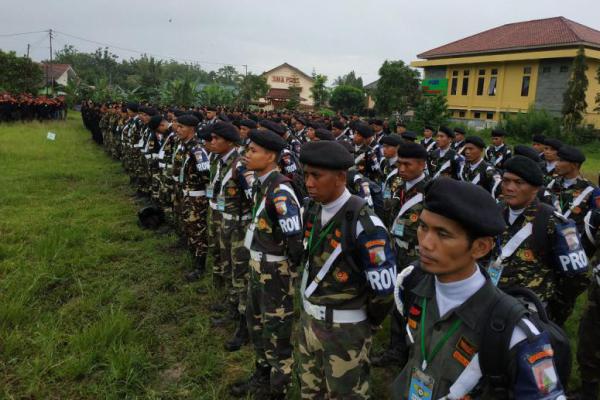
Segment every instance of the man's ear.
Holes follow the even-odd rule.
[[[471,246],[471,252],[474,259],[478,259],[482,258],[488,254],[492,250],[494,246],[494,241],[492,237],[481,237],[474,240]]]

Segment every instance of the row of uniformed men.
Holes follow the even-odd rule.
[[[354,126],[354,139],[359,146],[361,139],[366,138],[370,148],[374,137],[379,141],[383,149],[383,156],[391,165],[397,167],[398,185],[391,190],[392,194],[386,204],[386,221],[393,238],[393,246],[387,243],[385,235],[378,237],[377,227],[381,220],[370,214],[374,226],[369,226],[368,218],[363,218],[362,228],[367,235],[367,241],[358,246],[364,253],[360,265],[352,265],[351,258],[343,257],[344,241],[351,240],[347,236],[360,238],[360,229],[356,229],[357,233],[344,227],[344,215],[334,206],[337,202],[319,198],[319,190],[312,181],[322,179],[323,172],[315,172],[316,176],[311,175],[311,163],[319,169],[339,171],[355,164],[356,160],[342,168],[335,167],[327,161],[335,156],[335,152],[340,152],[339,147],[313,146],[318,155],[311,162],[307,150],[300,153],[300,159],[305,165],[306,186],[310,196],[318,201],[314,206],[317,212],[320,207],[321,212],[311,213],[311,206],[304,207],[309,219],[304,219],[309,267],[303,287],[303,307],[305,312],[317,321],[326,321],[323,326],[313,326],[316,321],[309,321],[310,330],[303,329],[309,338],[318,342],[319,336],[328,338],[336,324],[358,326],[358,322],[369,321],[376,326],[386,316],[385,300],[378,307],[368,306],[379,296],[366,293],[365,289],[356,284],[362,279],[354,279],[353,272],[360,271],[365,273],[363,281],[369,283],[371,289],[366,292],[384,293],[395,275],[392,271],[396,264],[403,266],[419,256],[423,259],[417,227],[421,212],[426,207],[425,182],[428,178],[424,171],[435,177],[436,173],[426,167],[427,161],[431,159],[424,146],[398,142],[397,136],[385,136],[377,137],[367,125],[359,123]],[[267,295],[269,300],[281,300],[286,293],[290,301],[293,288],[289,279],[294,276],[291,272],[287,282],[270,282],[274,275],[269,269],[269,263],[275,263],[271,266],[280,276],[283,271],[290,270],[290,260],[292,260],[291,266],[296,267],[302,251],[288,239],[288,247],[280,245],[285,242],[278,240],[273,247],[263,246],[269,243],[270,235],[277,237],[278,232],[281,240],[289,234],[293,236],[301,231],[299,204],[292,182],[281,175],[278,179],[283,180],[274,186],[271,200],[263,192],[256,196],[257,189],[250,190],[254,184],[252,181],[253,175],[247,171],[258,171],[252,163],[252,155],[238,158],[234,168],[234,159],[230,158],[236,151],[235,144],[240,138],[235,134],[236,130],[231,124],[210,122],[205,126],[212,125],[211,130],[202,130],[201,136],[207,139],[206,145],[219,161],[211,163],[205,149],[195,142],[194,125],[190,131],[190,138],[182,137],[178,134],[180,140],[193,145],[186,156],[199,172],[208,171],[208,179],[204,186],[204,193],[215,200],[210,202],[213,220],[216,215],[221,215],[220,233],[221,241],[221,253],[227,261],[222,264],[227,271],[220,275],[221,271],[216,271],[215,276],[231,276],[234,283],[238,279],[238,290],[243,283],[243,268],[239,268],[236,275],[235,260],[241,249],[250,248],[250,267],[251,276],[249,288],[251,301],[262,297],[264,301],[248,305],[249,324],[255,336],[267,337],[276,338],[267,343],[254,336],[253,341],[257,354],[257,372],[251,380],[233,388],[235,392],[240,394],[258,387],[264,387],[265,379],[268,371],[270,387],[284,388],[289,380],[289,373],[291,366],[291,346],[285,345],[278,348],[279,338],[286,337],[286,333],[270,331],[271,329],[283,326],[282,321],[291,318],[291,302],[287,308],[285,301],[270,303],[270,306],[279,305],[278,309],[263,309],[269,306],[263,296]],[[356,353],[352,353],[344,341],[340,339],[339,343],[331,343],[332,347],[328,349],[321,349],[321,363],[314,364],[310,361],[300,363],[301,368],[306,369],[303,375],[303,392],[306,398],[318,398],[318,394],[311,394],[311,389],[328,392],[334,397],[350,387],[353,395],[359,396],[362,392],[364,397],[368,391],[368,380],[365,379],[364,366],[368,364],[368,349],[370,341],[363,341]],[[514,233],[522,231],[518,227],[534,221],[538,208],[544,208],[536,199],[539,189],[543,185],[540,181],[541,171],[538,166],[539,162],[520,156],[506,163],[503,182],[501,188],[505,205],[505,213],[508,227],[497,239],[509,244]],[[504,251],[497,256],[491,258],[491,265],[502,266],[494,269],[493,282],[508,286],[516,285],[537,288],[537,294],[545,301],[551,300],[560,290],[552,291],[557,285],[554,278],[561,279],[559,271],[552,269],[554,264],[545,264],[534,248],[536,237],[531,235],[522,240],[510,254]],[[245,121],[240,124],[240,132],[246,141],[254,136],[254,145],[267,137],[276,141],[275,137],[284,138],[289,132],[284,131],[279,136],[255,131],[248,135],[253,123]],[[575,149],[564,147],[560,163],[556,163],[559,167],[564,164],[574,164],[568,175],[578,171],[582,162],[581,155]],[[470,153],[477,153],[477,149],[484,150],[479,138],[468,138],[465,142],[464,152],[468,162],[467,166],[477,165],[483,161]],[[584,199],[573,207],[573,196],[570,201],[563,194],[558,195],[568,209],[589,205],[589,211],[594,208],[594,201],[597,201],[597,192],[588,192]],[[181,181],[175,178],[176,184],[183,184],[180,191],[183,198],[190,197],[190,192],[202,192],[199,187],[185,189],[187,175],[184,171]],[[234,201],[227,201],[228,197],[235,198],[238,193],[250,200],[254,192],[255,201],[245,209]],[[193,125],[199,122],[188,115],[182,115],[177,120],[177,131],[185,131],[186,123]],[[444,136],[451,137],[451,131],[443,127],[437,135],[437,144],[442,152],[445,148]],[[560,217],[551,215],[542,228],[551,241],[557,221],[550,223],[550,219]],[[344,202],[339,195],[335,200],[349,207],[356,199],[344,191]],[[152,120],[158,122],[158,126],[154,128],[155,123],[150,124],[151,130],[167,134],[165,127],[159,128],[165,121],[158,117]],[[321,135],[321,141],[335,141],[336,137],[327,137],[326,132],[317,132],[323,128],[313,127],[313,132]],[[255,321],[249,321],[260,314],[264,324],[261,329],[253,329]],[[241,292],[237,291],[240,315],[244,315],[242,303],[247,296],[239,296]],[[331,224],[322,221],[317,224],[319,218],[326,220],[336,215],[341,220]],[[287,146],[289,151],[294,148],[289,143],[281,142],[282,148],[275,146],[278,154]],[[222,186],[221,180],[227,176],[227,171],[231,172],[231,179],[225,179],[226,183],[232,182],[231,187]],[[321,247],[319,257],[311,257],[311,252],[314,246]],[[165,158],[160,153],[166,149],[162,145],[158,152],[152,152],[160,160]],[[234,229],[244,225],[243,221],[250,224],[248,233],[244,234],[244,229]],[[273,121],[264,121],[261,125],[267,125],[274,131],[280,130],[275,126],[269,126]],[[327,370],[332,371],[338,369],[337,378],[328,376]],[[396,247],[397,257],[390,256],[390,247]],[[543,274],[538,271],[540,265],[551,272]],[[241,236],[246,236],[246,246],[236,246],[243,240]],[[262,287],[262,292],[252,294],[252,288]],[[358,205],[354,205],[362,212],[353,211],[358,215],[366,211]],[[270,142],[262,144],[262,151],[269,148]],[[587,209],[578,210],[577,214],[587,215]],[[392,338],[404,338],[402,334],[393,334]],[[290,357],[281,356],[285,351],[290,351]],[[229,142],[229,146],[220,146],[219,142]],[[564,274],[564,280],[568,281],[572,275]],[[309,356],[316,351],[305,348]],[[175,165],[176,150],[171,157]],[[201,249],[196,254],[200,257],[204,254]],[[362,308],[361,303],[365,308],[364,314],[358,311]],[[345,266],[341,260],[345,260],[351,267]],[[357,167],[366,165],[359,160]],[[314,236],[316,228],[320,228],[316,232],[323,235]],[[227,251],[227,243],[234,243]],[[573,263],[567,267],[576,267],[578,263]],[[350,366],[362,366],[358,370]],[[265,283],[264,275],[270,276]],[[574,179],[565,175],[565,180]],[[564,185],[566,190],[573,185]],[[452,197],[452,192],[443,195]],[[274,157],[273,162],[278,161],[279,157]],[[469,182],[479,184],[470,178]],[[337,186],[330,180],[329,185]],[[234,221],[228,225],[224,221]],[[466,354],[467,359],[474,354]],[[333,211],[327,212],[330,205]],[[310,268],[314,259],[315,266]],[[268,214],[270,205],[272,214]],[[237,178],[232,177],[237,171]],[[259,199],[264,196],[264,203]],[[226,210],[228,203],[231,209]],[[356,244],[347,247],[355,248]],[[349,381],[355,384],[348,386]],[[212,173],[210,164],[214,166]],[[482,206],[474,204],[474,208]],[[237,257],[238,261],[245,257]],[[322,290],[326,294],[319,295]],[[256,311],[262,307],[261,313]],[[300,346],[301,354],[304,346]],[[276,322],[269,320],[274,317]],[[263,219],[261,213],[266,213]],[[435,258],[435,253],[429,256]],[[552,255],[546,255],[550,260]],[[199,194],[200,199],[205,195]],[[397,319],[403,321],[402,316]],[[333,261],[327,266],[329,260]],[[252,212],[247,212],[252,207]],[[391,151],[390,147],[397,151]],[[261,148],[260,142],[257,146]]]

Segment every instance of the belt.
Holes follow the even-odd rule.
[[[172,178],[175,182],[179,182],[179,176],[175,175],[173,175]]]
[[[357,323],[368,319],[365,307],[359,309],[343,310],[339,310],[335,309],[331,310],[332,314],[332,323]],[[314,304],[303,298],[303,307],[305,312],[312,317],[321,321],[325,321],[328,307]]]
[[[288,259],[288,257],[286,256],[282,256],[267,254],[260,252],[252,250],[250,250],[250,258],[255,261],[260,261],[264,260],[268,262],[275,262],[284,261]]]
[[[166,167],[166,163],[163,163],[159,162],[158,164],[159,168],[164,169]]]
[[[206,192],[204,191],[192,191],[183,189],[182,191],[185,196],[194,197],[198,197],[205,196]]]
[[[151,159],[152,157],[152,155],[150,154],[144,154],[144,157],[147,159]]]
[[[397,238],[395,238],[395,239],[397,246],[406,250],[410,249],[409,248],[409,243],[406,241],[401,240]]]
[[[159,157],[158,153],[152,153],[151,156],[152,159],[157,159],[159,158],[158,155]]]
[[[222,212],[221,214],[224,219],[227,220],[247,221],[251,219],[253,219],[252,218],[251,214],[241,215],[243,216],[237,216],[232,214],[224,213]]]
[[[216,210],[217,210],[218,206],[217,208],[217,203],[213,202],[214,201],[209,201],[209,205],[211,209]]]

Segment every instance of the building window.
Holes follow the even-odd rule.
[[[492,75],[496,75],[498,74],[498,70],[494,68],[495,69],[491,69],[491,73]]]
[[[497,77],[496,76],[492,76],[490,80],[488,91],[488,95],[491,96],[495,96],[496,94]]]
[[[464,118],[465,116],[465,111],[459,111],[459,116],[460,118]]]
[[[567,65],[561,65],[560,68],[560,72],[563,73],[568,72],[569,68],[569,66]]]
[[[530,75],[531,73],[531,67],[524,67],[523,73],[526,75]]]
[[[481,113],[479,112],[474,112],[474,117],[475,119],[479,119],[481,117]]]
[[[457,77],[458,75],[458,71],[453,71],[452,74],[453,77]]]
[[[479,72],[480,77],[481,75],[485,75],[485,69],[480,69]]]
[[[547,66],[542,68],[542,73],[550,73],[551,71],[551,67]]]
[[[490,120],[494,119],[493,118],[494,113],[492,112],[487,112],[486,115],[486,119]]]
[[[477,89],[477,96],[479,96],[483,95],[485,78],[484,77],[480,77],[478,78]]]
[[[521,96],[526,97],[528,96],[529,92],[530,80],[530,76],[524,76],[522,81]]]
[[[466,95],[468,94],[469,80],[469,70],[464,70],[463,73],[462,88],[461,93],[462,95]]]
[[[451,90],[450,94],[452,95],[456,95],[457,93],[457,85],[458,79],[457,77],[453,77],[451,83]]]

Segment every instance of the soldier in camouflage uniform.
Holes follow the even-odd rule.
[[[504,167],[504,163],[512,156],[512,150],[504,142],[504,138],[507,133],[500,129],[494,129],[491,134],[492,142],[492,146],[488,147],[485,154],[485,159],[495,168],[502,171]]]
[[[553,138],[546,138],[544,142],[544,167],[543,171],[545,176],[545,186],[549,185],[552,181],[559,177],[556,171],[556,166],[558,159],[558,150],[564,145],[560,140]]]
[[[151,185],[151,197],[152,201],[156,206],[160,205],[160,181],[161,171],[159,165],[162,147],[168,133],[169,125],[167,121],[160,115],[155,115],[150,120],[148,124],[150,131],[150,135],[145,148],[146,152],[145,154],[147,162]],[[162,155],[164,156],[164,151]]]
[[[597,339],[600,337],[600,210],[596,209],[593,213],[590,224],[591,225],[590,234],[595,234],[594,242],[596,247],[595,253],[591,259],[592,273],[592,279],[589,288],[587,306],[582,316],[579,328],[579,337],[577,355],[580,370],[582,386],[579,400],[597,400],[600,390],[600,340]]]
[[[483,159],[483,154],[485,147],[485,143],[482,138],[475,136],[469,136],[464,140],[463,151],[466,161],[462,166],[459,172],[459,179],[468,182],[481,186],[489,192],[494,197],[501,181],[500,173],[493,167]]]
[[[424,126],[423,134],[424,138],[420,141],[420,143],[424,148],[425,146],[426,151],[430,154],[437,148],[437,144],[435,139],[433,135],[436,130],[433,126],[429,125]]]
[[[250,141],[244,160],[247,168],[256,172],[257,178],[254,190],[254,206],[252,212],[252,220],[243,243],[250,252],[250,271],[246,314],[252,343],[254,348],[256,369],[250,378],[236,382],[229,388],[233,396],[244,396],[248,393],[253,393],[257,399],[284,399],[290,382],[293,363],[291,337],[292,332],[294,281],[297,274],[296,270],[302,254],[302,226],[299,203],[288,179],[277,170],[277,157],[286,144],[281,137],[270,131],[251,130]]]
[[[194,270],[203,269],[206,261],[206,219],[207,203],[206,192],[209,166],[208,155],[199,143],[195,135],[195,129],[200,121],[192,115],[183,115],[177,119],[178,123],[177,133],[181,143],[174,157],[182,160],[176,187],[181,199],[180,211],[183,232],[188,242],[189,249],[192,255]]]
[[[418,251],[417,230],[419,217],[423,207],[422,203],[424,190],[428,180],[423,171],[429,154],[422,145],[414,143],[405,143],[398,151],[398,176],[403,180],[394,193],[391,202],[391,219],[386,223],[395,242],[397,254],[396,263],[400,270],[418,258]],[[390,339],[389,346],[381,353],[373,357],[372,361],[374,366],[381,367],[392,365],[403,366],[407,357],[404,328],[406,321],[395,308],[391,313],[390,328]]]
[[[173,179],[174,172],[173,169],[173,159],[175,150],[179,145],[179,140],[176,133],[177,129],[177,123],[175,118],[169,125],[169,130],[158,154],[158,165],[159,171],[158,175],[159,185],[159,203],[165,214],[165,218],[172,224],[174,224],[173,206],[174,198],[174,187],[175,183]]]
[[[304,144],[300,158],[305,167],[307,189],[312,199],[305,207],[305,267],[302,278],[301,291],[302,305],[298,343],[298,359],[302,399],[369,399],[369,354],[372,342],[372,329],[379,326],[391,308],[393,300],[392,295],[396,269],[395,258],[388,234],[383,223],[365,204],[364,200],[350,194],[346,187],[346,170],[354,164],[352,156],[340,143],[329,141],[321,141]]]
[[[558,160],[556,164],[556,173],[560,176],[548,184],[547,190],[550,194],[544,198],[545,202],[554,205],[555,209],[566,217],[575,220],[578,232],[583,235],[586,229],[586,218],[595,209],[600,208],[600,190],[589,181],[581,176],[580,169],[585,160],[585,155],[578,149],[564,144],[558,151]],[[555,314],[560,313],[556,318],[559,324],[563,323],[572,312],[576,298],[587,288],[587,281],[584,276],[580,276],[576,279],[562,280],[558,283],[562,287],[561,291],[569,296],[553,297],[550,306]],[[594,250],[587,240],[583,240],[588,258],[592,255]]]
[[[355,156],[355,165],[358,171],[365,176],[373,181],[378,182],[382,181],[383,178],[380,166],[381,158],[381,152],[380,147],[375,140],[374,132],[367,124],[359,122],[354,125],[355,135],[354,133],[353,141],[355,145],[354,158]]]
[[[457,179],[462,165],[464,164],[464,158],[451,148],[451,142],[454,137],[454,131],[450,128],[442,126],[439,130],[436,137],[436,149],[429,153],[428,168],[429,176],[434,179],[440,176],[445,176]]]
[[[555,237],[558,224],[566,222],[564,218],[549,206],[540,202],[537,197],[539,189],[543,184],[543,174],[536,162],[518,154],[504,163],[505,169],[502,182],[503,214],[508,228],[498,237],[498,244],[490,264],[499,268],[499,276],[491,272],[492,281],[497,281],[500,288],[524,287],[533,291],[544,305],[548,305],[554,297],[569,298],[572,294],[563,292],[563,288],[560,284],[561,280],[575,279],[561,272],[562,268],[556,265],[557,256],[554,252]],[[516,237],[522,237],[509,255],[506,251],[510,248],[506,244]],[[551,318],[561,324],[560,316],[553,315],[554,309],[548,309]],[[532,227],[529,236],[520,236],[528,226]]]
[[[397,175],[397,168],[396,164],[397,158],[397,152],[399,147],[404,142],[400,135],[394,134],[384,136],[380,140],[380,144],[382,148],[383,159],[380,164],[380,168],[382,173],[382,188],[384,192],[384,199],[388,199],[391,198],[391,191],[388,182],[392,182],[393,178]]]

